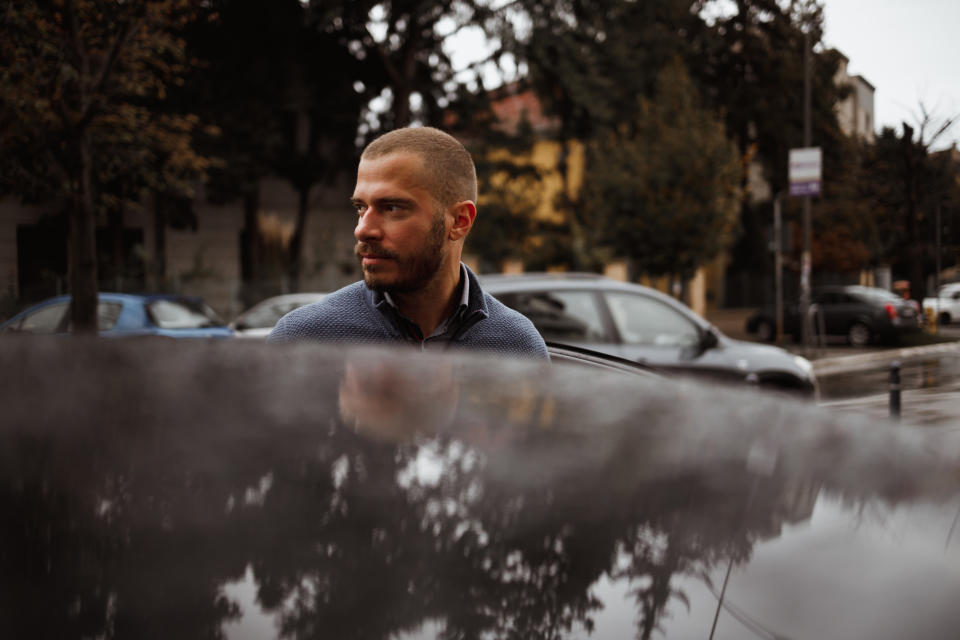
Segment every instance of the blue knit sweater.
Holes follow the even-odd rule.
[[[549,358],[545,343],[529,319],[504,305],[482,290],[475,274],[466,267],[465,271],[469,280],[469,303],[450,341],[425,341],[420,343],[404,330],[396,311],[387,301],[383,294],[369,290],[362,281],[354,283],[325,296],[323,300],[293,310],[280,319],[268,338],[269,342],[283,342],[307,340],[369,344],[404,341],[420,344],[423,349],[461,347],[483,350],[505,355]]]

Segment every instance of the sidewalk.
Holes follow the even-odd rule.
[[[868,352],[849,353],[823,357],[812,360],[814,370],[818,377],[849,373],[886,366],[895,361],[903,363],[920,358],[936,355],[953,354],[960,356],[960,342],[948,342],[944,343],[894,349],[879,349]]]
[[[814,349],[812,353],[806,353],[804,347],[787,339],[781,347],[787,350],[810,359],[816,374],[822,376],[856,372],[860,370],[878,368],[898,360],[902,362],[927,356],[954,353],[960,355],[960,341],[896,348],[877,346],[855,349],[845,346],[827,346],[823,348]],[[749,308],[713,310],[706,315],[706,319],[731,338],[750,341],[757,341],[745,329],[746,320],[755,309]]]

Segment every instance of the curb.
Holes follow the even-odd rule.
[[[960,355],[960,342],[949,342],[938,344],[881,351],[855,355],[824,358],[812,361],[814,372],[817,377],[849,373],[885,365],[897,360],[901,362],[930,355],[953,353]]]

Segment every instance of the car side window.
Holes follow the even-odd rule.
[[[115,302],[99,302],[97,309],[97,323],[98,331],[108,331],[114,328],[122,310],[122,304]],[[68,319],[66,327],[67,332],[72,331],[72,321]]]
[[[288,304],[269,304],[253,309],[242,318],[242,323],[245,328],[269,328],[274,326],[279,318],[286,313]]]
[[[606,292],[606,298],[615,324],[625,344],[671,347],[692,347],[700,343],[701,337],[697,326],[680,312],[660,301],[646,296],[626,293]]]
[[[100,302],[98,305],[97,316],[98,314],[98,331],[107,331],[114,328],[121,313],[123,304],[115,302]]]
[[[69,303],[63,302],[44,307],[36,311],[23,319],[15,330],[37,334],[51,334],[57,332],[60,327],[64,315],[68,309]]]
[[[599,343],[608,341],[601,314],[594,293],[587,291],[553,291],[551,292],[527,292],[511,294],[503,294],[497,297],[505,304],[518,311],[530,319],[545,340],[560,342]]]
[[[159,299],[149,303],[147,307],[148,313],[154,323],[161,329],[190,329],[216,326],[215,318],[211,317],[213,312],[206,313],[204,308],[198,305],[192,305],[186,301],[176,300]]]

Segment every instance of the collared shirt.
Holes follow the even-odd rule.
[[[421,342],[439,342],[450,341],[463,319],[464,314],[469,304],[469,280],[465,265],[460,263],[460,279],[461,293],[459,303],[450,316],[438,325],[430,335],[424,338],[419,326],[400,312],[397,306],[388,292],[383,292],[384,298],[396,313],[397,317],[401,320],[411,339]]]

